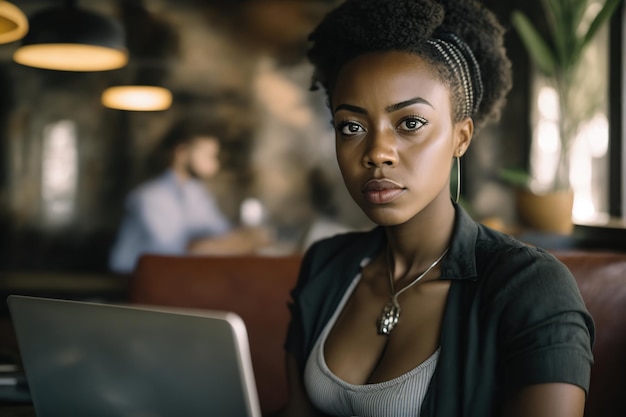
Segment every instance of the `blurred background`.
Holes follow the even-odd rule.
[[[126,193],[150,175],[150,155],[169,127],[180,119],[197,119],[212,125],[222,142],[222,169],[208,185],[218,197],[220,207],[235,224],[261,223],[272,229],[277,243],[284,253],[299,247],[310,223],[322,212],[347,227],[358,229],[371,227],[345,191],[334,157],[334,138],[323,91],[309,92],[311,69],[306,59],[307,34],[338,1],[324,0],[74,0],[74,6],[116,19],[125,28],[129,62],[122,68],[104,71],[82,72],[39,69],[15,63],[13,57],[21,41],[0,44],[0,271],[106,273],[108,255],[122,216]],[[464,160],[462,175],[463,203],[475,218],[507,231],[525,230],[519,219],[513,186],[502,179],[501,172],[507,169],[528,169],[533,155],[533,124],[542,113],[537,101],[542,91],[520,38],[511,28],[510,13],[517,8],[541,22],[540,0],[507,2],[488,0],[483,3],[493,9],[507,29],[506,44],[514,64],[514,86],[500,121],[479,132]],[[602,93],[605,104],[589,140],[595,146],[593,153],[584,147],[577,167],[586,167],[578,202],[580,222],[623,218],[622,130],[622,9],[594,44],[595,61],[601,63],[588,78],[605,82],[593,88]],[[108,86],[144,84],[166,87],[174,96],[170,108],[157,111],[129,111],[104,107],[101,96]],[[67,3],[59,0],[13,0],[26,16]],[[317,179],[322,192],[311,196],[310,179]]]

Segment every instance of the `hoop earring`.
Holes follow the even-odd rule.
[[[461,188],[461,172],[460,157],[456,155],[455,160],[456,158],[457,182],[457,187],[456,194],[455,203],[459,203]]]

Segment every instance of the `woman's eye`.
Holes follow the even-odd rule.
[[[355,135],[361,133],[365,131],[363,127],[359,124],[354,122],[341,122],[337,127],[337,129],[341,134],[346,135]]]
[[[426,121],[420,118],[413,117],[402,120],[398,127],[402,130],[410,131],[414,131],[420,129],[422,126],[426,124]]]

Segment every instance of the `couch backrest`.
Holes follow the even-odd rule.
[[[554,253],[570,270],[576,279],[583,298],[594,320],[596,328],[596,336],[593,350],[594,356],[589,395],[586,406],[585,417],[626,417],[626,253],[589,252],[585,251],[565,251]]]
[[[290,291],[295,284],[301,260],[299,256],[266,257],[262,256],[187,257],[145,255],[140,260],[132,280],[130,298],[132,303],[233,311],[242,317],[247,327],[253,365],[261,407],[264,413],[276,411],[285,403],[287,396],[285,361],[283,345],[289,318],[288,304]]]
[[[146,255],[141,258],[131,284],[131,301],[136,303],[234,311],[242,317],[248,328],[253,363],[262,410],[266,413],[274,411],[283,405],[287,397],[283,347],[289,316],[288,308],[289,292],[295,283],[301,260],[300,256],[274,257],[250,256],[216,257],[181,257]],[[585,302],[594,319],[596,327],[596,338],[593,350],[595,362],[592,371],[590,392],[587,403],[585,417],[625,417],[626,411],[626,254],[576,251],[554,253],[573,273]]]

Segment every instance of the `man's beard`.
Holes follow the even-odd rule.
[[[188,174],[191,178],[197,179],[201,179],[200,175],[197,172],[193,167],[191,163],[192,162],[187,162],[186,166],[186,170]]]

